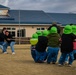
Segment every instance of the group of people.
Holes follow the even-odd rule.
[[[63,32],[60,36],[60,30],[56,24],[53,25],[48,28],[48,30],[40,31],[40,30],[38,31],[33,34],[31,40],[30,38],[31,48],[31,53],[32,57],[36,63],[42,63],[46,61],[48,65],[49,64],[51,63],[54,64],[57,62],[58,55],[59,49],[61,53],[61,55],[58,61],[58,65],[61,66],[65,65],[66,64],[69,66],[71,66],[73,62],[76,58],[76,26],[74,25],[66,25],[63,30]]]
[[[2,53],[5,54],[9,53],[7,52],[7,48],[9,45],[12,51],[12,54],[15,54],[14,48],[15,42],[15,40],[14,40],[12,35],[11,35],[7,29],[7,28],[4,27],[2,30],[2,32],[0,34],[0,48],[2,49]]]

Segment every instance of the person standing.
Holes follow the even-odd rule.
[[[48,32],[47,30],[44,30],[41,35],[39,33],[38,38],[38,43],[36,45],[36,62],[39,63],[43,63],[46,59],[47,54],[46,51],[48,40],[47,38]]]
[[[68,63],[68,65],[70,68],[72,64],[74,59],[73,50],[73,42],[75,38],[75,36],[72,32],[72,27],[70,25],[66,25],[63,31],[63,33],[61,37],[62,42],[61,43],[61,54],[60,58],[58,62],[59,67],[60,66],[64,65],[65,59],[68,55],[69,58]]]
[[[47,35],[48,40],[48,44],[47,53],[47,64],[51,64],[49,63],[55,64],[56,63],[59,50],[59,46],[60,40],[59,42],[60,36],[57,32],[57,28],[56,27],[52,27],[49,31],[50,32],[48,36]]]
[[[76,40],[74,40],[73,43],[73,48],[74,60],[76,60]],[[72,27],[72,32],[76,37],[76,26],[72,24],[69,25]],[[65,60],[64,64],[67,65],[68,63],[68,58],[69,60],[68,54],[65,59]],[[76,39],[76,38],[75,37],[75,39]]]
[[[73,42],[73,48],[74,60],[76,60],[76,37],[75,39]],[[76,36],[76,26],[74,25],[72,25],[72,33]]]

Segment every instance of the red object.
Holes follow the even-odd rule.
[[[73,50],[76,50],[76,42],[73,42]]]

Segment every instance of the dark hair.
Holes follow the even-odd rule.
[[[2,30],[2,32],[8,28],[4,27]]]
[[[72,24],[71,22],[70,26],[74,25]]]
[[[8,32],[10,31],[5,31],[5,33]]]

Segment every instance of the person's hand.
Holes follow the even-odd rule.
[[[76,41],[76,39],[73,40]]]
[[[12,40],[8,38],[7,40]]]
[[[7,42],[5,39],[4,42]]]
[[[62,40],[60,37],[59,41],[61,42]]]

